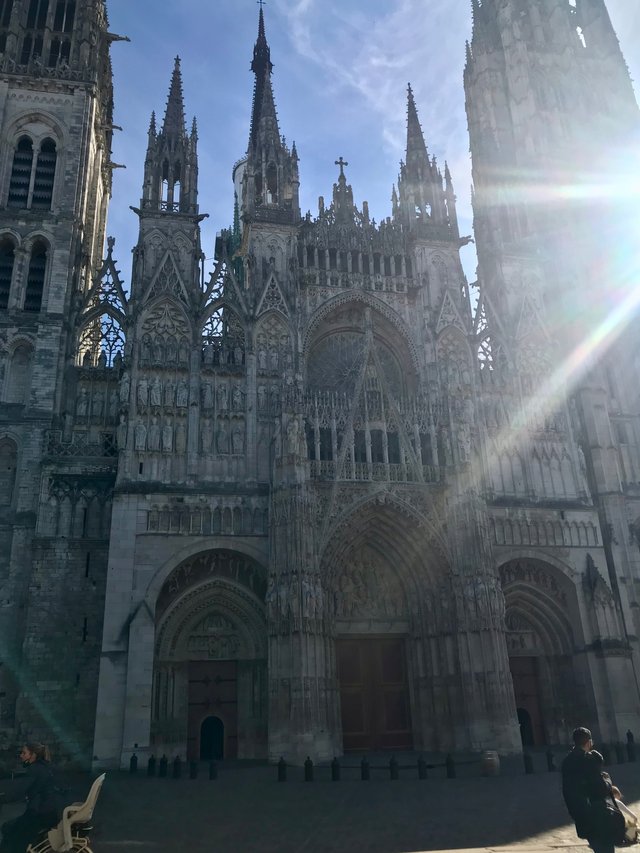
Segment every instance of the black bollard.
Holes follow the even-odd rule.
[[[151,755],[148,760],[147,769],[147,777],[154,777],[156,773],[156,760],[155,755]]]
[[[446,773],[446,778],[456,778],[456,769],[454,760],[452,754],[447,754],[445,761]]]
[[[168,765],[168,760],[167,756],[163,754],[159,762],[159,771],[158,776],[161,778],[167,777]]]
[[[525,752],[523,754],[523,759],[525,774],[529,775],[534,773],[534,769],[532,756],[529,753]]]
[[[189,765],[189,778],[193,780],[198,778],[198,762],[192,760]]]
[[[337,757],[334,757],[331,764],[331,779],[335,782],[340,781],[340,772],[341,770],[339,761]]]
[[[418,780],[424,780],[428,778],[427,765],[426,761],[422,755],[420,755],[417,762],[418,776]]]
[[[599,750],[602,754],[605,766],[611,764],[611,753],[609,745],[605,743],[599,745]]]
[[[173,779],[180,779],[182,771],[182,763],[180,757],[176,756],[173,761],[172,774]]]
[[[627,754],[629,762],[636,762],[635,741],[634,736],[631,730],[627,730],[626,736]]]
[[[138,759],[136,753],[133,753],[130,759],[129,772],[133,775],[137,774],[138,763]]]
[[[554,756],[553,752],[550,747],[546,752],[547,766],[548,772],[555,772],[557,769],[554,762]]]
[[[278,763],[277,768],[277,778],[278,782],[285,782],[287,778],[287,766],[285,761],[283,757],[281,757]]]
[[[218,771],[217,764],[215,760],[211,760],[209,764],[209,780],[217,780]]]
[[[314,779],[314,767],[313,762],[308,755],[304,763],[304,782],[312,782]]]
[[[399,771],[397,759],[393,756],[392,756],[389,763],[390,780],[398,780],[399,776]]]
[[[625,751],[622,742],[616,742],[615,745],[616,760],[619,765],[625,763]]]
[[[361,761],[361,780],[366,781],[370,780],[370,766],[369,762],[366,757],[363,757]]]

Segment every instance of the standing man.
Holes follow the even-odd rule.
[[[571,817],[574,820],[578,837],[587,839],[589,845],[595,853],[614,853],[614,844],[607,818],[607,801],[611,801],[611,781],[603,776],[604,761],[602,755],[594,750],[591,732],[584,727],[574,729],[573,736],[574,747],[562,762],[562,787],[564,800]]]

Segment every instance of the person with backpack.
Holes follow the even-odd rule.
[[[42,833],[56,825],[60,816],[60,802],[52,768],[48,748],[40,743],[30,742],[23,745],[19,755],[25,770],[24,776],[14,780],[12,787],[3,797],[3,802],[15,802],[25,798],[26,808],[22,815],[1,825],[2,839],[0,845],[0,853],[25,853],[27,846],[37,842]]]

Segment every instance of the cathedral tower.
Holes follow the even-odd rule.
[[[47,496],[49,481],[42,459],[69,418],[65,396],[65,371],[77,348],[70,318],[89,288],[101,261],[112,172],[111,151],[113,101],[109,46],[116,37],[110,34],[103,0],[76,3],[71,0],[6,0],[0,6],[0,391],[2,398],[0,445],[3,460],[0,491],[0,597],[3,602],[0,630],[1,731],[9,734],[18,719],[23,732],[36,736],[54,730],[66,755],[87,759],[92,721],[72,722],[67,701],[92,706],[95,688],[82,673],[92,639],[82,632],[84,614],[98,613],[90,618],[92,629],[101,618],[100,609],[89,603],[74,612],[74,596],[81,598],[84,573],[64,549],[50,551],[45,532],[45,510],[40,503],[41,482]],[[65,659],[68,670],[51,692],[50,671]],[[63,601],[62,592],[71,585],[75,592]],[[49,626],[45,636],[41,630],[44,612]],[[45,565],[49,577],[41,582],[39,573]]]

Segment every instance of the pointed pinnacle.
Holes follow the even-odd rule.
[[[191,133],[192,139],[196,140],[198,139],[198,135],[197,120],[195,116],[193,118],[192,125],[192,129]]]
[[[407,133],[406,156],[407,163],[412,158],[419,157],[428,159],[427,150],[419,120],[413,92],[410,84],[408,84],[407,95]]]
[[[180,58],[176,56],[170,87],[162,132],[166,135],[185,135],[185,119]]]
[[[155,137],[157,133],[156,124],[156,115],[155,111],[152,111],[149,128],[148,132],[150,136],[152,135]]]

